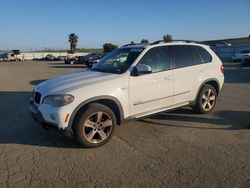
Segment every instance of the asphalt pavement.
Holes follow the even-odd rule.
[[[0,63],[0,188],[11,187],[110,187],[217,187],[250,187],[250,68],[243,68],[235,64],[225,65],[225,84],[214,112],[206,115],[195,114],[190,108],[184,108],[170,112],[163,112],[149,117],[127,122],[116,129],[115,135],[107,145],[93,149],[83,149],[74,140],[66,138],[59,134],[52,131],[47,131],[36,125],[30,116],[28,103],[33,87],[42,81],[55,76],[86,68],[81,65],[66,65],[55,62],[37,62],[27,61],[25,62],[12,62]]]

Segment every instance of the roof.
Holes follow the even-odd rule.
[[[170,44],[193,44],[206,45],[203,43],[198,41],[188,40],[173,40],[170,42],[166,42],[163,40],[158,40],[160,41],[156,41],[152,43],[148,43],[142,44],[143,43],[133,44],[128,44],[121,47],[126,47],[141,48],[146,48],[146,47],[159,45],[160,46],[162,44],[167,44],[165,45]]]

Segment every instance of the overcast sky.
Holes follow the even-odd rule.
[[[110,42],[120,45],[133,41],[137,42],[144,38],[152,41],[161,39],[163,35],[170,33],[176,39],[208,40],[235,37],[245,37],[250,35],[250,0],[171,0],[92,0],[59,0],[1,0],[0,9],[1,26],[0,27],[0,49],[6,49],[37,50],[46,48],[63,49],[68,48],[67,35],[72,32],[78,34],[79,38],[78,47],[85,48],[102,47],[103,43]]]

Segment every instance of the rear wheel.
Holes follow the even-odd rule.
[[[202,87],[202,88],[199,94],[195,104],[194,109],[197,113],[205,114],[206,113],[210,113],[214,108],[216,103],[217,97],[217,93],[214,87],[210,85],[206,84]]]
[[[90,148],[91,147],[97,147],[103,145],[108,142],[111,138],[114,132],[116,124],[116,118],[114,113],[111,109],[104,105],[95,103],[91,103],[93,104],[88,105],[86,109],[80,113],[77,119],[76,123],[74,127],[75,138],[82,146]]]

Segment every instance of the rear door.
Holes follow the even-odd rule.
[[[176,105],[180,105],[193,101],[197,93],[197,91],[199,87],[202,80],[206,78],[207,72],[206,68],[204,66],[201,56],[195,47],[196,46],[190,45],[174,45],[169,47],[170,49],[173,64],[174,86],[174,104]]]

